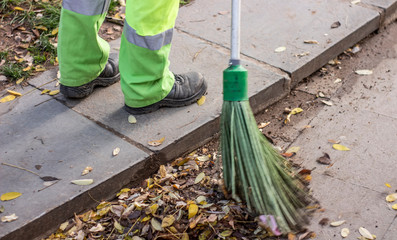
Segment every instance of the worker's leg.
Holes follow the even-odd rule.
[[[109,52],[109,44],[104,40],[98,36],[99,29],[104,20],[111,0],[63,0],[59,27],[58,46],[58,53],[59,65],[61,76],[60,80],[61,84],[61,92],[70,97],[81,97],[81,90],[84,96],[90,94],[94,85],[99,85],[106,86],[116,81],[118,70],[117,62],[108,62]],[[94,78],[97,81],[93,82]]]
[[[121,41],[120,58],[121,87],[125,98],[126,110],[133,114],[146,113],[153,111],[163,106],[175,107],[187,105],[194,101],[204,93],[206,89],[203,77],[199,74],[184,75],[184,78],[177,77],[176,82],[174,75],[169,69],[169,61],[168,59],[171,47],[171,43],[175,22],[179,8],[179,0],[170,0],[166,1],[152,0],[128,0],[126,8],[126,19]],[[181,97],[183,99],[172,99],[166,104],[164,98],[171,95]],[[162,100],[164,101],[156,104]]]

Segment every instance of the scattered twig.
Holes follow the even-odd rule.
[[[140,216],[135,222],[124,236],[128,236],[128,235],[132,230],[133,228],[136,224],[138,222],[142,219],[141,218]],[[124,237],[123,239],[125,239]]]
[[[57,181],[52,184],[43,188],[38,190],[38,192],[39,192],[46,189],[47,188],[48,188],[54,185],[60,181],[60,178],[59,180],[55,180]]]
[[[25,168],[10,164],[6,163],[1,162],[3,163],[0,164],[7,166],[17,168],[21,170],[23,170],[31,173],[37,176],[41,177],[40,175],[32,171]]]
[[[90,198],[96,202],[98,203],[102,203],[101,202],[93,198],[89,192],[87,192]]]
[[[112,230],[106,239],[107,240],[109,240],[110,237],[113,233],[115,229],[115,228],[114,226]]]
[[[194,62],[197,57],[206,47],[201,48],[199,51],[197,51],[192,59],[192,62]]]

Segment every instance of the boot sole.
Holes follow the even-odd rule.
[[[102,87],[106,87],[111,85],[118,81],[120,77],[120,73],[118,73],[118,74],[110,78],[97,78],[94,80],[88,83],[81,86],[76,87],[72,87],[61,85],[60,88],[60,92],[64,95],[69,98],[82,98],[86,97],[91,94],[94,90],[94,88],[98,86]]]
[[[124,108],[127,112],[134,115],[138,115],[150,113],[155,111],[159,109],[159,108],[166,107],[172,108],[181,107],[185,106],[190,105],[197,101],[206,93],[207,89],[207,82],[206,84],[205,80],[200,90],[195,94],[188,98],[183,99],[179,100],[174,100],[164,99],[158,102],[148,106],[140,108],[135,108],[125,105]]]

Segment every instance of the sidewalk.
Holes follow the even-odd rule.
[[[204,74],[209,84],[209,91],[204,106],[195,105],[177,109],[161,109],[154,113],[137,117],[137,124],[127,122],[128,114],[122,109],[123,99],[119,84],[95,91],[93,95],[81,101],[68,100],[57,94],[55,98],[40,94],[36,87],[55,89],[56,70],[46,72],[30,82],[32,87],[15,90],[27,94],[11,102],[0,104],[0,142],[1,162],[15,165],[37,172],[41,177],[50,176],[61,180],[46,189],[39,177],[17,168],[0,165],[0,194],[15,191],[24,194],[15,200],[0,203],[6,209],[0,216],[15,214],[20,218],[12,223],[0,223],[0,239],[34,239],[54,230],[66,219],[96,203],[93,199],[103,200],[113,196],[122,187],[132,182],[137,183],[157,170],[158,166],[196,148],[212,138],[219,130],[219,119],[222,102],[222,71],[227,67],[230,23],[230,1],[195,0],[191,5],[181,8],[177,22],[171,57],[171,69],[175,72],[198,71]],[[254,0],[242,5],[242,49],[243,63],[249,71],[249,92],[253,110],[257,112],[284,97],[298,82],[318,69],[330,60],[395,17],[397,10],[397,0],[367,1],[353,5],[348,1],[267,1],[266,10],[262,1]],[[392,126],[396,126],[396,113],[381,109],[385,104],[379,103],[379,112],[370,114],[373,130],[380,130],[379,122],[373,120],[381,117]],[[342,179],[351,172],[339,172],[336,179],[323,178],[320,171],[318,181],[313,181],[313,188],[319,188],[330,181],[340,181],[339,186],[347,184]],[[321,134],[346,134],[342,124],[340,129],[333,129],[329,126],[314,129]],[[369,190],[375,188],[368,179],[352,178],[371,194],[378,194]],[[93,178],[94,184],[86,186],[78,186],[70,183],[73,179]],[[339,119],[340,122],[352,121],[356,127],[366,123],[367,119],[360,118],[360,111],[352,119]],[[372,176],[393,174],[393,163],[386,163],[390,173],[371,172]],[[326,117],[320,114],[311,124],[325,125]],[[149,146],[147,142],[163,138],[166,140],[158,147]],[[332,204],[332,196],[316,196],[328,206]],[[345,111],[353,111],[349,105],[352,100],[345,96],[340,103],[347,105]],[[81,173],[86,166],[94,167],[92,172],[82,178]],[[301,146],[308,144],[303,134],[295,143]],[[352,152],[358,159],[365,150],[358,148]],[[113,52],[117,52],[119,39],[111,43]],[[313,159],[310,152],[303,152],[302,159]],[[116,156],[112,156],[112,150],[118,147],[122,151]],[[331,29],[331,25],[339,20],[341,26]],[[277,53],[273,50],[285,46],[287,50]],[[305,40],[315,40],[319,44],[305,44]],[[390,234],[390,240],[397,232],[391,228]],[[397,138],[389,134],[391,142]],[[348,171],[354,166],[343,167]],[[363,90],[357,86],[354,91]],[[357,100],[357,104],[367,104]],[[376,165],[367,164],[374,169]],[[381,155],[373,153],[376,158]],[[382,227],[384,233],[388,228]]]

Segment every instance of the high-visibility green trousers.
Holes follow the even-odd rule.
[[[143,107],[160,101],[170,92],[174,83],[174,76],[169,69],[169,56],[173,31],[179,7],[179,0],[127,0],[126,17],[121,42],[119,58],[119,65],[121,78],[120,82],[126,105],[133,107]],[[109,44],[98,36],[99,29],[105,18],[111,0],[63,0],[60,20],[58,42],[58,57],[61,76],[60,83],[66,86],[80,86],[94,80],[103,70],[108,59],[110,49]]]

